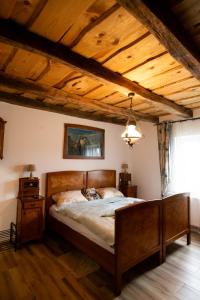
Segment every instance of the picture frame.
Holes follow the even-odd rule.
[[[65,159],[104,159],[105,134],[105,130],[99,128],[88,126],[73,124],[64,124],[64,134],[63,157]]]

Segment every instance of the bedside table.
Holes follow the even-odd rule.
[[[123,193],[125,197],[130,197],[137,198],[137,187],[136,185],[130,186],[132,185],[125,185],[127,186],[123,186],[119,187],[119,190]]]
[[[34,240],[41,240],[43,236],[44,222],[44,198],[40,196],[35,196],[33,197],[26,197],[22,198],[22,197],[18,198],[17,209],[17,245],[19,246],[23,243]]]

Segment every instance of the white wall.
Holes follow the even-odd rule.
[[[157,127],[151,123],[144,122],[140,122],[140,127],[144,136],[144,138],[139,141],[134,147],[131,154],[130,160],[132,161],[132,173],[133,181],[138,187],[138,197],[145,199],[159,199],[161,195],[160,179],[159,156],[158,152],[157,133]]]
[[[16,197],[18,190],[18,178],[27,175],[23,170],[24,165],[32,163],[36,165],[37,169],[34,175],[39,177],[41,182],[41,194],[45,194],[45,173],[50,171],[65,170],[79,170],[102,169],[115,169],[119,172],[122,163],[126,162],[130,165],[132,153],[120,137],[124,127],[122,126],[82,119],[48,112],[21,107],[0,102],[0,116],[7,121],[5,131],[4,154],[4,159],[0,161],[0,230],[8,228],[11,221],[15,221],[16,215]],[[105,129],[105,160],[76,160],[62,159],[64,123],[84,124]]]
[[[18,177],[27,176],[23,171],[24,165],[31,163],[36,164],[37,170],[34,175],[40,178],[41,194],[45,194],[45,172],[61,170],[79,170],[102,169],[116,169],[119,173],[121,164],[125,162],[129,164],[129,170],[132,174],[132,183],[138,185],[138,197],[146,199],[151,199],[160,198],[160,176],[159,161],[157,139],[157,127],[150,123],[142,122],[140,124],[144,137],[134,148],[130,150],[120,137],[124,127],[110,124],[82,119],[43,111],[25,108],[0,102],[0,117],[7,121],[5,133],[4,152],[4,159],[0,161],[0,230],[8,228],[11,221],[15,221],[16,215],[16,197],[18,190]],[[74,160],[62,159],[64,123],[84,124],[105,129],[105,160]],[[192,205],[192,224],[200,227],[200,212],[199,214],[200,201],[196,198]],[[195,116],[199,115],[196,111]]]

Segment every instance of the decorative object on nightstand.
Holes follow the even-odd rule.
[[[30,172],[30,177],[31,179],[35,177],[33,177],[33,172],[36,171],[36,166],[33,164],[28,164],[30,165],[26,165],[24,169],[25,171]]]
[[[1,117],[0,120],[0,159],[3,159],[3,151],[4,135],[5,125],[6,121],[4,121]]]
[[[27,177],[23,178],[19,178],[19,188],[17,208],[17,245],[19,246],[24,243],[29,241],[36,240],[41,240],[43,236],[44,222],[44,197],[39,196],[39,179],[35,177],[31,178],[32,177]]]

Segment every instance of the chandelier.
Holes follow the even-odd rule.
[[[133,96],[136,94],[132,93],[130,93],[129,92],[128,97],[130,97],[131,102],[130,103],[129,114],[128,119],[126,125],[125,131],[123,132],[121,136],[126,143],[132,148],[133,148],[133,146],[138,140],[142,138],[142,134],[136,123],[136,119],[134,115],[133,107],[132,102]],[[130,119],[134,119],[134,121],[130,121]]]

